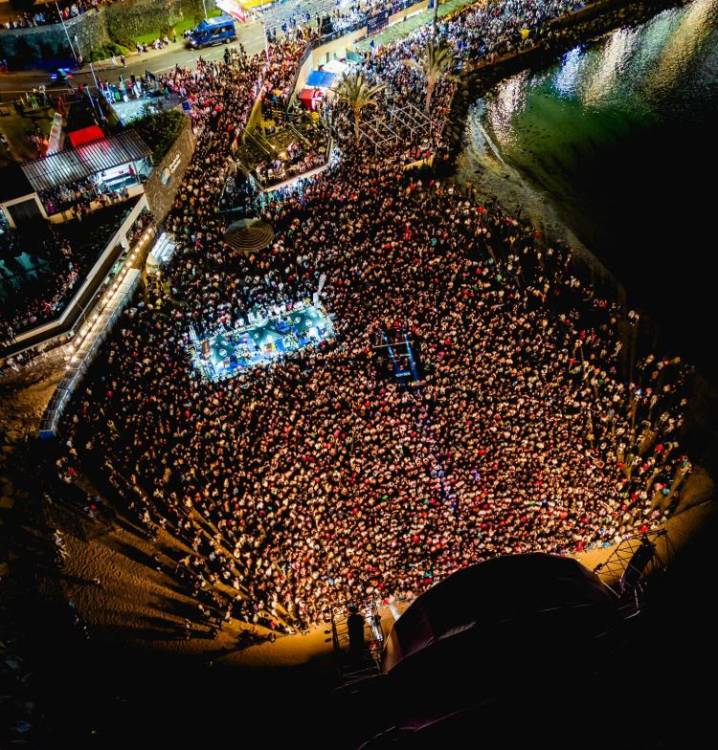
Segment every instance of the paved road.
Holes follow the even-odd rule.
[[[186,49],[179,43],[172,49],[127,57],[127,68],[118,67],[114,68],[106,62],[95,65],[95,72],[98,77],[104,80],[116,81],[121,73],[127,77],[131,74],[142,74],[147,70],[156,73],[171,69],[176,65],[185,66],[192,66],[200,56],[207,60],[221,59],[227,46],[221,45],[201,50]],[[0,97],[4,100],[13,99],[43,83],[48,84],[49,78],[47,71],[32,70],[0,75]],[[238,46],[241,41],[249,55],[261,52],[265,46],[263,25],[258,22],[238,26],[238,39],[230,47]],[[73,74],[73,83],[91,85],[93,81],[89,67],[85,66],[82,70]],[[49,92],[68,90],[58,87],[48,88]]]
[[[249,55],[263,51],[265,43],[264,27],[281,32],[282,25],[293,19],[301,26],[308,25],[315,26],[319,17],[330,15],[338,9],[346,13],[357,0],[285,0],[257,11],[259,20],[237,25],[238,40],[235,44],[242,43]],[[224,53],[224,45],[199,51],[189,50],[178,44],[172,49],[161,52],[152,52],[142,55],[133,55],[128,58],[128,64],[124,71],[120,68],[112,68],[107,62],[94,65],[98,78],[116,81],[122,71],[125,76],[141,74],[148,70],[152,72],[161,72],[177,65],[186,66],[194,64],[200,55],[209,60],[220,59]],[[35,70],[0,75],[0,100],[10,100],[43,83],[48,84],[50,75],[45,71]],[[93,85],[92,73],[87,66],[81,72],[73,74],[73,82]],[[54,87],[51,91],[68,90]]]

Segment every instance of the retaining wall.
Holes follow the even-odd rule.
[[[161,224],[173,205],[176,194],[191,160],[196,144],[196,139],[191,127],[190,119],[186,118],[185,124],[174,143],[160,163],[154,167],[152,175],[143,187],[150,208],[155,218],[155,224]]]
[[[92,51],[101,50],[112,43],[132,46],[136,37],[150,32],[159,34],[166,28],[170,29],[182,20],[198,20],[204,16],[202,0],[123,0],[94,11],[87,12],[66,21],[67,31],[74,43],[74,35],[78,37],[79,52],[86,59],[90,59]],[[72,54],[63,25],[61,23],[22,29],[0,29],[0,57],[6,58],[14,68],[23,68],[41,60],[71,58]],[[206,0],[208,12],[214,5],[214,0]]]

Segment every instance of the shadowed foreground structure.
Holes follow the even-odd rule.
[[[67,739],[77,748],[170,747],[184,748],[260,740],[268,749],[300,743],[319,748],[354,748],[379,735],[365,747],[514,747],[527,745],[559,747],[699,747],[710,720],[710,676],[715,668],[714,617],[705,586],[717,573],[711,545],[717,531],[715,522],[708,524],[663,578],[652,583],[642,615],[618,625],[611,596],[587,570],[571,560],[534,554],[500,559],[462,570],[419,598],[400,621],[392,641],[403,649],[399,655],[392,644],[385,655],[386,674],[363,691],[337,691],[330,663],[320,660],[292,669],[242,669],[222,663],[220,652],[213,662],[173,653],[163,655],[97,639],[84,641],[70,625],[65,609],[45,601],[23,625],[32,667],[45,691],[39,698],[49,709],[41,747],[57,747]],[[573,605],[556,607],[556,596],[566,596]],[[612,638],[598,637],[605,627],[614,628]]]
[[[173,315],[143,299],[125,315],[67,411],[56,458],[43,474],[61,489],[29,493],[39,505],[76,501],[78,514],[97,501],[108,516],[106,534],[142,536],[143,552],[122,544],[102,559],[133,558],[160,614],[144,615],[136,636],[176,643],[207,641],[201,653],[146,653],[119,636],[128,617],[103,625],[93,610],[110,590],[124,606],[133,593],[114,588],[123,571],[78,571],[72,566],[89,561],[74,540],[59,542],[46,578],[88,593],[35,602],[37,571],[27,570],[27,621],[19,628],[42,684],[41,706],[49,708],[47,747],[200,747],[256,743],[266,747],[524,747],[685,746],[707,713],[686,719],[666,706],[701,706],[688,691],[710,672],[708,619],[703,588],[656,588],[642,619],[623,620],[610,593],[576,562],[531,551],[582,552],[663,523],[684,499],[693,466],[679,442],[693,372],[677,358],[627,356],[623,333],[633,340],[635,316],[574,276],[569,250],[546,245],[532,226],[455,193],[454,186],[403,170],[415,147],[390,159],[347,144],[344,161],[306,187],[303,194],[266,210],[276,243],[249,255],[222,241],[226,227],[215,210],[234,130],[251,112],[259,59],[237,69],[228,65],[172,72],[173,86],[206,87],[208,107],[199,116],[204,129],[183,195],[167,221],[182,241],[168,274]],[[323,655],[292,669],[233,667],[225,657],[227,628],[264,629],[284,645],[324,619],[330,609],[361,599],[410,598],[425,592],[399,623],[384,658],[384,673],[363,685],[340,691]],[[285,365],[218,388],[198,381],[179,352],[191,326],[205,333],[252,310],[312,293],[329,279],[324,295],[337,318],[339,344],[307,350]],[[367,343],[388,319],[396,330],[419,329],[425,383],[413,390],[387,386],[368,356]],[[302,45],[286,44],[278,52],[269,82],[289,87]],[[698,560],[681,582],[712,578],[707,560]],[[401,86],[405,67],[397,58],[392,73]],[[474,560],[522,552],[467,568]],[[658,405],[649,396],[655,384],[662,390]]]
[[[386,643],[381,664],[390,725],[366,744],[366,748],[419,747],[455,746],[460,736],[502,737],[511,743],[534,738],[550,717],[590,722],[595,710],[570,679],[578,664],[594,690],[601,682],[600,667],[614,656],[620,619],[617,597],[593,574],[573,559],[537,553],[498,558],[460,570],[419,597],[396,623]]]
[[[716,524],[712,521],[687,549],[676,566],[659,579],[652,579],[641,615],[626,619],[614,595],[593,574],[574,560],[541,554],[530,554],[496,559],[459,571],[418,598],[397,622],[383,654],[383,676],[366,685],[343,691],[349,717],[362,704],[365,718],[357,746],[370,750],[387,748],[490,747],[698,747],[709,715],[710,690],[700,684],[716,663],[709,613],[698,575],[699,569],[716,570],[708,548]]]

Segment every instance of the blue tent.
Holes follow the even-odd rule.
[[[336,77],[336,74],[322,71],[313,71],[306,80],[306,85],[312,87],[325,88],[329,88]]]

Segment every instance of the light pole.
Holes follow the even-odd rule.
[[[105,119],[98,101],[96,102],[91,92],[91,86],[88,86],[87,91],[92,106],[101,120]],[[93,63],[89,63],[90,70],[95,84],[96,91],[98,92],[101,90],[96,75]],[[80,52],[79,41],[76,34],[74,38],[75,45],[78,52],[77,58],[79,63]]]
[[[75,50],[71,40],[69,34],[64,18],[60,10],[57,0],[55,0],[55,4],[57,12],[68,42],[72,55],[79,64],[79,57]],[[77,39],[77,37],[74,38]]]
[[[204,10],[205,20],[208,20],[208,15],[207,11],[206,2],[205,0],[202,0],[203,8]]]
[[[92,76],[97,90],[99,91],[100,87],[98,82],[92,61],[90,61],[89,65]],[[80,52],[79,41],[77,35],[74,36],[75,45],[78,51],[78,62],[79,60]]]

